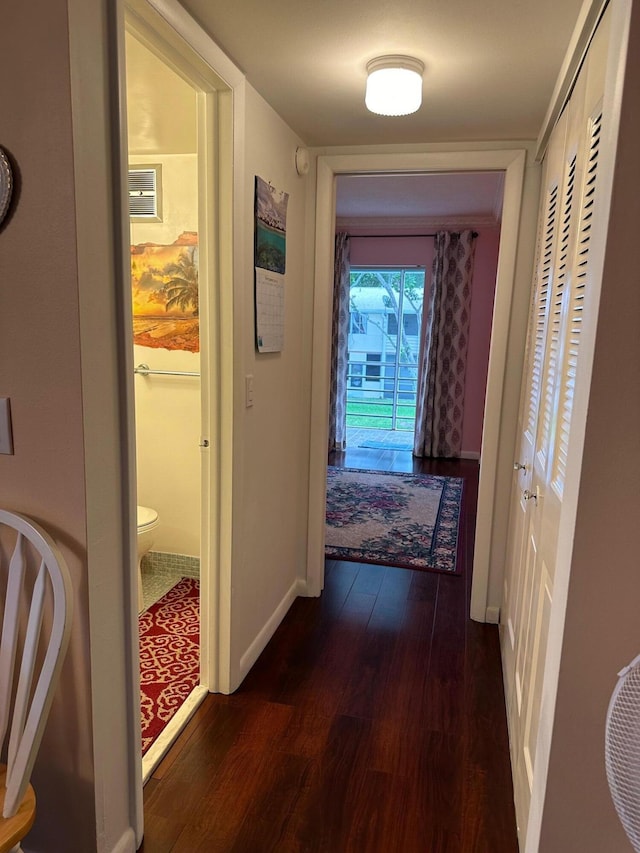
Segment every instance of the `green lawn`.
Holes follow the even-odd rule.
[[[384,401],[367,403],[358,401],[347,401],[347,426],[355,428],[359,427],[383,429],[392,429],[392,403]],[[396,429],[414,431],[415,406],[398,404],[397,410]]]

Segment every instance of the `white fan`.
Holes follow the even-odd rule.
[[[618,673],[619,678],[610,700],[606,721],[605,752],[607,778],[615,808],[627,835],[636,853],[640,853],[640,654],[632,662]]]

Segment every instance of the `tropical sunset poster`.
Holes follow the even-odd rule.
[[[255,266],[281,274],[285,274],[286,258],[286,222],[289,194],[279,190],[256,175],[255,185]]]
[[[146,347],[199,352],[198,250],[196,233],[188,232],[183,234],[171,245],[142,244],[131,246],[131,266],[134,343]]]

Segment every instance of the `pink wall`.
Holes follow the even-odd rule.
[[[484,406],[500,234],[499,227],[478,229],[474,269],[463,431],[463,454],[479,454],[481,449]],[[426,268],[425,300],[428,295],[434,251],[434,239],[414,236],[402,237],[358,238],[357,233],[351,236],[351,264],[355,266],[396,265],[420,265]]]
[[[2,143],[17,162],[19,188],[11,217],[1,232],[0,275],[5,296],[0,314],[0,395],[11,398],[15,455],[0,457],[0,506],[30,515],[56,538],[70,567],[74,594],[74,615],[70,645],[32,778],[38,801],[35,824],[25,848],[88,853],[96,849],[96,828],[88,619],[87,544],[82,390],[80,364],[79,307],[69,66],[68,9],[66,0],[54,0],[39,7],[37,16],[26,4],[12,6],[8,32],[0,56],[0,75],[12,84],[0,86],[0,112],[3,116]]]

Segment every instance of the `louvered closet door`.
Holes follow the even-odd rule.
[[[540,584],[537,536],[535,525],[535,502],[528,496],[533,494],[535,462],[539,441],[542,404],[546,390],[546,359],[548,334],[554,298],[555,266],[562,221],[563,201],[562,182],[564,146],[567,127],[567,114],[561,117],[550,143],[545,163],[537,247],[537,260],[529,322],[526,362],[521,403],[519,451],[514,471],[509,548],[509,563],[505,576],[504,604],[503,655],[515,797],[519,830],[526,826],[530,796],[529,775],[524,751],[525,727],[531,696],[532,665],[535,657],[536,625],[536,595]]]
[[[576,372],[581,356],[581,328],[589,277],[589,244],[594,201],[596,193],[601,121],[599,106],[604,80],[605,23],[600,29],[568,104],[552,135],[545,162],[534,285],[521,402],[519,451],[514,477],[501,633],[517,817],[521,841],[526,831],[535,770],[535,758],[542,704],[542,688],[549,626],[552,609],[558,533],[565,480]]]
[[[527,580],[524,565],[524,550],[529,505],[524,496],[531,490],[533,463],[548,320],[554,256],[558,230],[560,169],[566,123],[563,117],[551,143],[545,163],[537,241],[535,270],[530,308],[519,424],[520,446],[514,469],[507,566],[505,573],[502,614],[503,667],[510,726],[512,730],[511,747],[517,746],[518,722],[522,696],[522,679],[516,665],[517,652],[521,645],[522,623],[521,615],[525,606]]]

